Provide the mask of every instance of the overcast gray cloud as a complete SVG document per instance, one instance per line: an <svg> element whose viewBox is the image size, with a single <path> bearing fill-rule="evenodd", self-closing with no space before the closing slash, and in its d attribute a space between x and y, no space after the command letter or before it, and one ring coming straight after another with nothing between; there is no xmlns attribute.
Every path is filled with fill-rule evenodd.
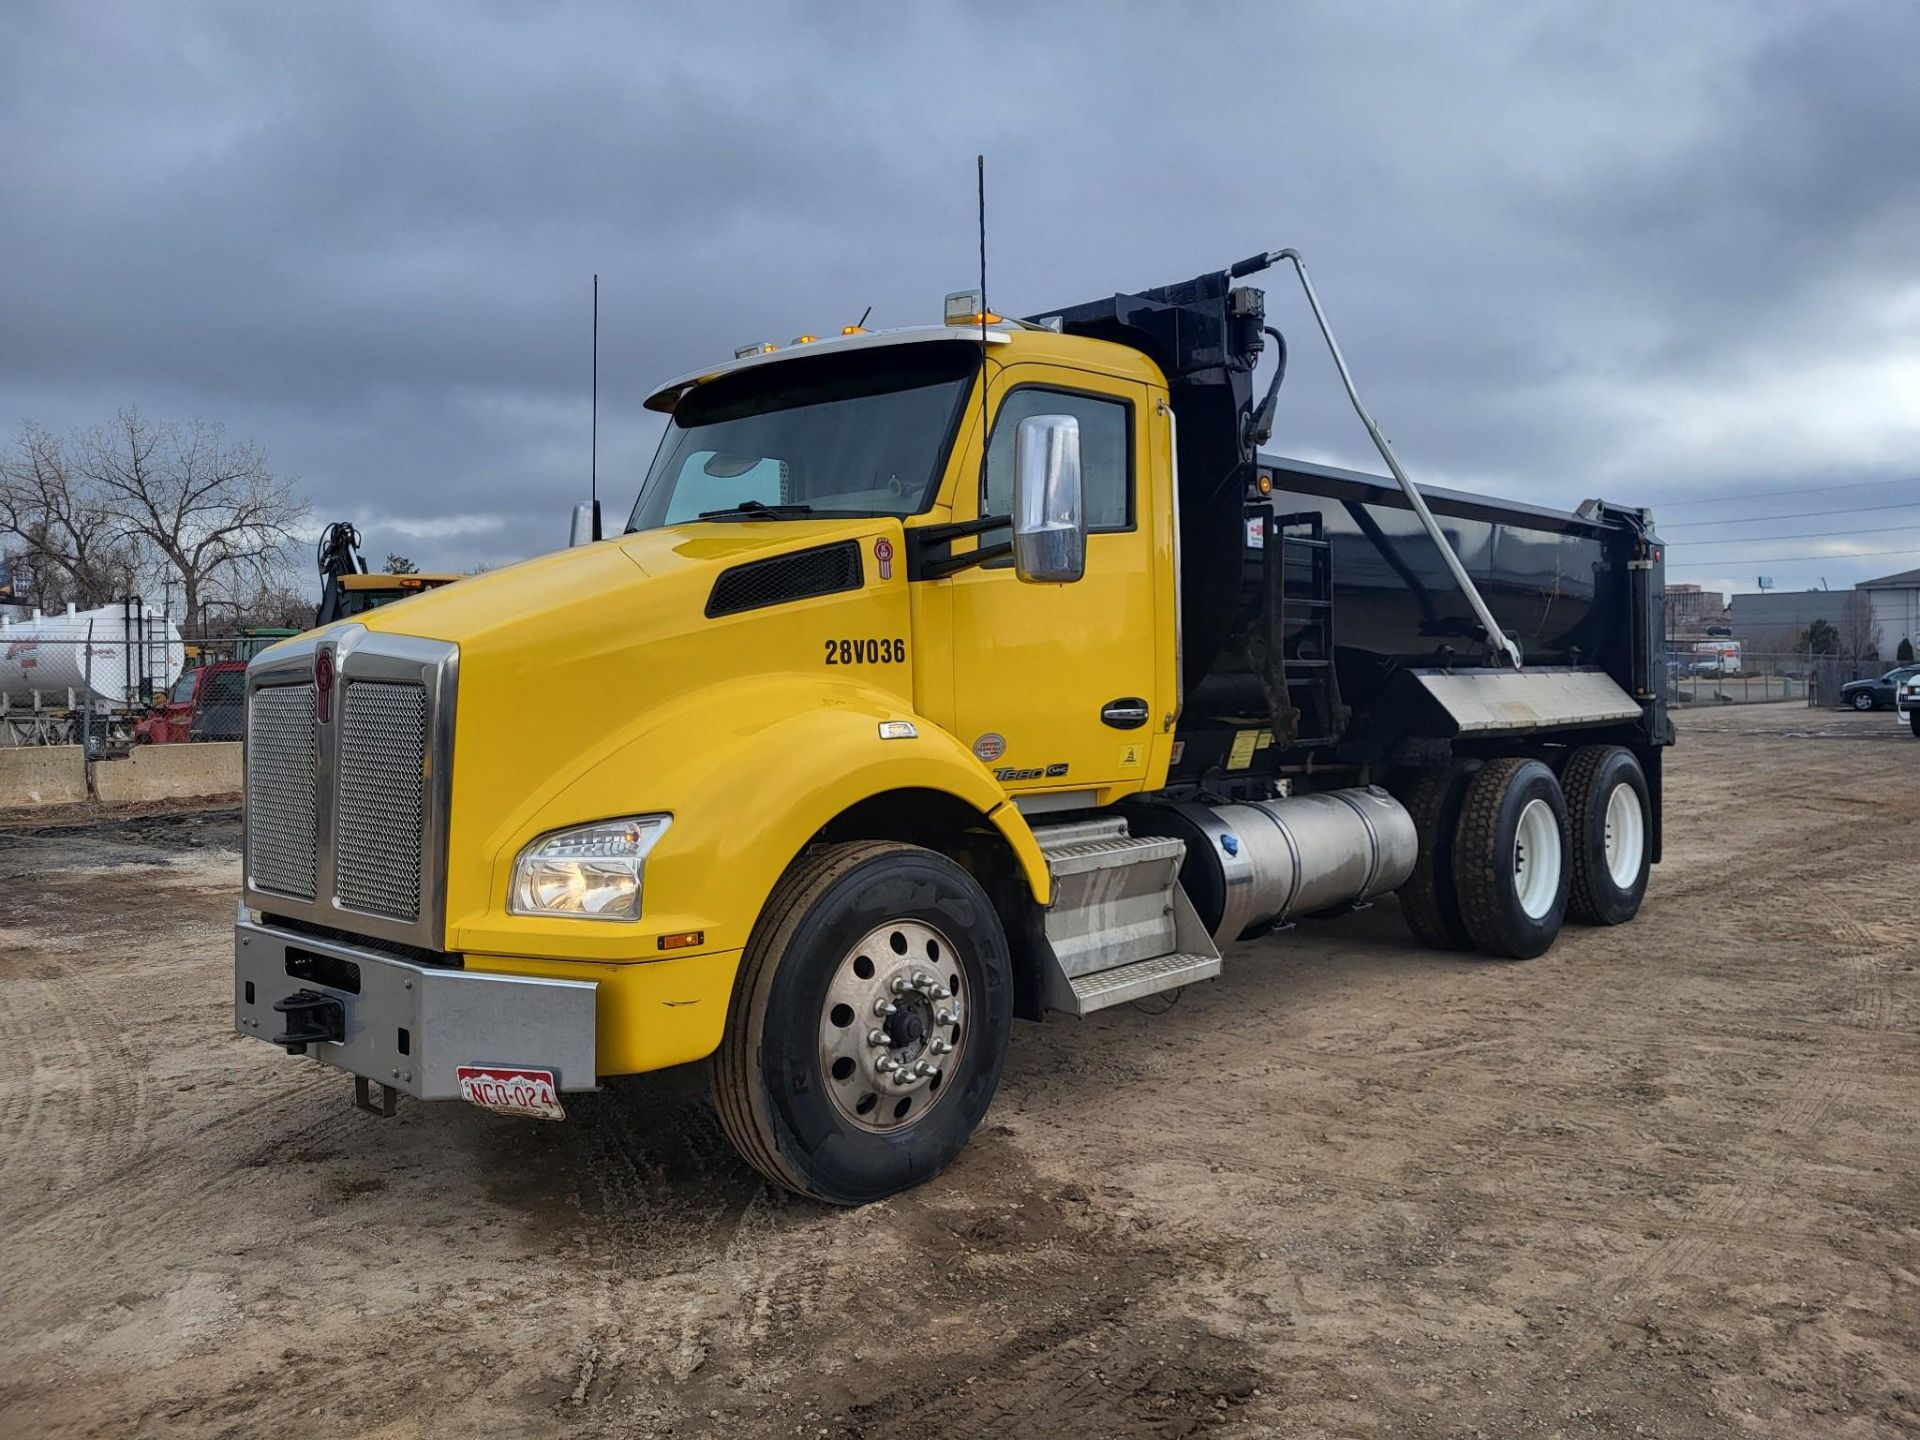
<svg viewBox="0 0 1920 1440"><path fill-rule="evenodd" d="M0 420L69 428L134 402L153 415L218 417L303 481L321 517L354 517L376 555L395 548L437 568L511 559L556 545L587 477L588 277L602 274L602 478L607 496L628 501L658 430L638 404L653 383L755 340L832 327L873 306L876 325L926 321L975 272L973 154L988 154L991 292L1015 313L1181 278L1267 246L1304 249L1371 403L1418 477L1568 505L1589 494L1658 505L1792 485L1877 483L1775 510L1920 501L1920 11L1910 5L906 6L82 6L13 4L0 16ZM1270 271L1270 313L1293 333L1295 358L1274 449L1376 469L1286 277ZM1727 535L1805 534L1886 524L1885 534L1747 545L1691 528L1674 561L1920 549L1920 503L1911 511L1737 527ZM1838 583L1920 563L1916 555L1675 569L1675 579ZM1768 513L1766 501L1671 511L1674 520Z"/></svg>

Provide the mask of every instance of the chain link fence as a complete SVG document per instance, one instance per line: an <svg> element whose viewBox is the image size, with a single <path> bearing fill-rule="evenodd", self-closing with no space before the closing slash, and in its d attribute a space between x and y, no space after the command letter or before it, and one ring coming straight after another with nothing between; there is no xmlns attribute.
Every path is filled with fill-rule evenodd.
<svg viewBox="0 0 1920 1440"><path fill-rule="evenodd" d="M48 635L27 624L0 630L0 746L80 744L84 739L93 754L111 753L137 745L239 740L244 729L244 663L283 635L275 634L222 635L159 643L144 637Z"/></svg>
<svg viewBox="0 0 1920 1440"><path fill-rule="evenodd" d="M1798 701L1811 707L1892 708L1892 685L1873 687L1871 705L1860 705L1846 687L1856 681L1876 681L1892 667L1878 660L1854 660L1832 655L1737 651L1724 647L1716 651L1670 650L1666 659L1669 703L1679 705L1706 705Z"/></svg>

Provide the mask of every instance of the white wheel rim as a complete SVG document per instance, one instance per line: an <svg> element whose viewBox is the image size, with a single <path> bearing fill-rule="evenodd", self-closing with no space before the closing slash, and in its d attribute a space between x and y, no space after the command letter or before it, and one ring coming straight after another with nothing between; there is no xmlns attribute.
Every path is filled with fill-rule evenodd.
<svg viewBox="0 0 1920 1440"><path fill-rule="evenodd" d="M1630 785L1624 782L1616 785L1609 795L1605 813L1604 857L1612 882L1622 890L1631 889L1638 879L1645 851L1646 823L1638 795Z"/></svg>
<svg viewBox="0 0 1920 1440"><path fill-rule="evenodd" d="M1525 805L1516 828L1513 863L1513 877L1516 896L1523 913L1532 920L1542 919L1550 912L1558 892L1562 861L1561 835L1557 818L1547 801L1536 799Z"/></svg>

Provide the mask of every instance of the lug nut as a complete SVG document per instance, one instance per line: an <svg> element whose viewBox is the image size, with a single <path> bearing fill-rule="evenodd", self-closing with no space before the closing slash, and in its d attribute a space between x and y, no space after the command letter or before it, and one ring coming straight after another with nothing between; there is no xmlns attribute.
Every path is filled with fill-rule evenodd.
<svg viewBox="0 0 1920 1440"><path fill-rule="evenodd" d="M899 1064L891 1055L880 1057L877 1061L875 1067L879 1072L884 1073L892 1072L898 1068Z"/></svg>
<svg viewBox="0 0 1920 1440"><path fill-rule="evenodd" d="M952 1025L957 1023L957 1016L950 1008L936 1012L934 1017L937 1024L944 1026Z"/></svg>
<svg viewBox="0 0 1920 1440"><path fill-rule="evenodd" d="M930 1042L929 1049L930 1053L937 1055L942 1055L952 1052L953 1046L951 1042L943 1038L936 1037Z"/></svg>
<svg viewBox="0 0 1920 1440"><path fill-rule="evenodd" d="M919 1075L923 1078L930 1078L939 1074L939 1068L926 1061L921 1061L917 1067Z"/></svg>
<svg viewBox="0 0 1920 1440"><path fill-rule="evenodd" d="M893 994L902 995L914 988L907 978L902 976L897 976L890 982L890 988Z"/></svg>
<svg viewBox="0 0 1920 1440"><path fill-rule="evenodd" d="M877 1047L890 1048L890 1041L884 1030L876 1028L868 1032L867 1041L870 1046Z"/></svg>
<svg viewBox="0 0 1920 1440"><path fill-rule="evenodd" d="M894 1004L883 997L875 999L874 1012L876 1016L884 1017L893 1015L897 1008Z"/></svg>
<svg viewBox="0 0 1920 1440"><path fill-rule="evenodd" d="M951 993L945 986L935 985L931 992L931 998L936 1001L945 1001L951 998Z"/></svg>
<svg viewBox="0 0 1920 1440"><path fill-rule="evenodd" d="M913 986L917 989L928 987L934 983L932 977L922 972L916 972L913 976Z"/></svg>

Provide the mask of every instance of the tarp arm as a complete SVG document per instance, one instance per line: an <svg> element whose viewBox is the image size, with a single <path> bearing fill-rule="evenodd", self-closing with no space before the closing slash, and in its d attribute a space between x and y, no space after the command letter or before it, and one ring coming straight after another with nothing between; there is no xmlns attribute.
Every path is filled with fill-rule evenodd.
<svg viewBox="0 0 1920 1440"><path fill-rule="evenodd" d="M1472 608L1487 637L1487 644L1499 653L1506 664L1517 671L1521 666L1521 654L1512 639L1501 629L1416 486L1405 473L1386 438L1362 402L1309 277L1302 257L1296 249L1286 248L1237 262L1229 273L1236 278L1286 259L1293 264L1307 299L1355 411L1371 437L1382 458Z"/></svg>

